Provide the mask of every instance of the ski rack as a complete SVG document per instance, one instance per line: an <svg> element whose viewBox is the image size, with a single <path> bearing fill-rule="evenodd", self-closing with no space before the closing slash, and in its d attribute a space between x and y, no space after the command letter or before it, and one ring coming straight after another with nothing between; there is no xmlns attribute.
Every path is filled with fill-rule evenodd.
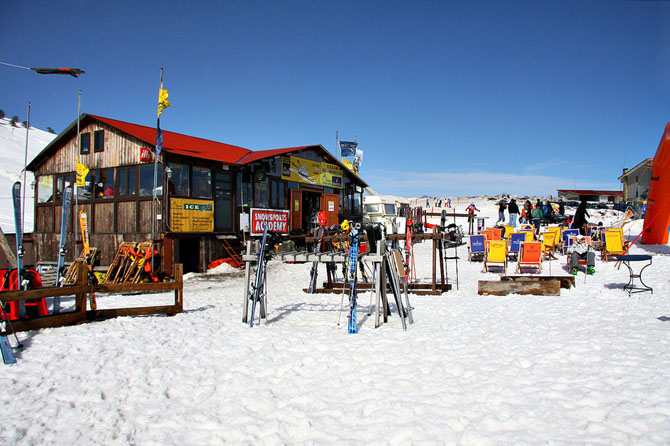
<svg viewBox="0 0 670 446"><path fill-rule="evenodd" d="M373 284L358 283L357 286L360 292L372 289L375 295L376 302L375 307L375 328L379 328L384 323L388 323L388 317L391 313L388 303L387 287L391 290L391 282L394 278L388 276L385 262L388 260L384 253L387 241L382 235L382 239L377 242L377 253L359 253L358 261L372 264L375 280ZM286 263L308 263L312 262L325 263L345 263L349 261L350 253L342 252L326 252L322 253L294 251L290 252L278 252L275 257ZM248 318L248 300L250 277L252 266L258 259L258 248L252 253L252 246L258 243L248 243L246 254L242 257L246 265L242 321L246 323ZM409 317L409 323L414 322L411 318L411 308L399 311L404 312L401 316L403 325L405 328L405 318ZM267 318L267 309L265 300L263 300L260 313L262 318ZM342 293L342 287L328 290L318 289L317 292ZM400 284L405 285L402 281L398 280L396 289L400 292L402 291ZM349 285L343 282L344 292L349 291ZM394 263L391 268L392 274L397 267ZM361 240L366 239L364 233L360 233ZM346 236L332 236L344 240Z"/></svg>
<svg viewBox="0 0 670 446"><path fill-rule="evenodd" d="M174 264L174 280L167 282L160 282L125 284L105 284L91 285L88 280L88 265L83 263L79 265L76 285L68 286L6 291L0 292L0 298L3 302L20 301L53 297L75 296L75 311L60 312L59 314L37 317L32 319L12 321L14 331L23 331L77 324L122 316L137 316L142 315L165 314L172 316L183 312L183 266L179 264ZM100 294L120 294L162 292L174 290L174 303L170 305L165 305L87 310L87 295L94 293L100 298Z"/></svg>

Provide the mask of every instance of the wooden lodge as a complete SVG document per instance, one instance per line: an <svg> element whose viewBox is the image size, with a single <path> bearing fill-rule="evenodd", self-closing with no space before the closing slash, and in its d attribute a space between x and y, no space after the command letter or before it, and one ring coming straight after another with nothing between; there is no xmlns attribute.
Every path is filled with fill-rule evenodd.
<svg viewBox="0 0 670 446"><path fill-rule="evenodd" d="M153 232L155 242L162 244L163 269L170 274L173 264L183 263L184 272L205 271L210 261L227 256L221 244L242 239L251 209L273 211L289 215L286 232L302 228L307 231L313 228L316 212L326 210L329 226L345 219L361 221L363 188L368 185L320 145L316 145L258 151L163 130L163 148L158 157L156 202L152 203L154 188L154 158L157 129L83 113L78 124L76 120L30 162L27 169L35 173L35 226L33 236L36 264L55 263L58 257L62 208L62 194L66 187L74 182L77 161L88 168L84 185L76 188L77 208L88 212L90 245L98 248L99 265L110 265L119 245L125 241L139 242L150 240ZM81 249L81 232L73 226L78 223L74 200L69 221L66 261L71 262Z"/></svg>

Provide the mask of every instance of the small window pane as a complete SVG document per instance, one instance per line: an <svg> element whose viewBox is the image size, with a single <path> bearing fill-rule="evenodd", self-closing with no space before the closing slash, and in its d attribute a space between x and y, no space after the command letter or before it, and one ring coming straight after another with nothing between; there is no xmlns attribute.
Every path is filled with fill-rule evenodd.
<svg viewBox="0 0 670 446"><path fill-rule="evenodd" d="M142 164L140 167L140 196L152 196L154 187L154 164ZM157 169L156 186L156 195L162 195L162 186L163 170L162 165L159 165Z"/></svg>
<svg viewBox="0 0 670 446"><path fill-rule="evenodd" d="M100 152L104 151L104 132L103 130L99 130L94 132L94 151L96 152Z"/></svg>
<svg viewBox="0 0 670 446"><path fill-rule="evenodd" d="M128 195L136 195L136 169L135 167L119 168L118 173L119 177L118 181L119 187L119 195L123 196Z"/></svg>
<svg viewBox="0 0 670 446"><path fill-rule="evenodd" d="M53 176L48 175L39 177L38 184L38 190L37 194L38 198L38 203L45 203L53 201Z"/></svg>
<svg viewBox="0 0 670 446"><path fill-rule="evenodd" d="M114 168L109 168L107 169L99 169L95 171L95 197L105 199L114 197Z"/></svg>
<svg viewBox="0 0 670 446"><path fill-rule="evenodd" d="M193 198L212 198L211 175L211 170L208 168L197 167L193 166Z"/></svg>
<svg viewBox="0 0 670 446"><path fill-rule="evenodd" d="M90 134L91 133L87 132L86 133L82 133L80 136L80 153L82 154L86 154L90 153Z"/></svg>
<svg viewBox="0 0 670 446"><path fill-rule="evenodd" d="M168 166L170 170L168 174L168 186L170 195L181 196L189 196L189 167L188 165L173 163L169 163Z"/></svg>
<svg viewBox="0 0 670 446"><path fill-rule="evenodd" d="M87 200L91 199L93 186L92 181L92 175L93 171L89 170L86 175L84 179L85 185L83 186L77 186L77 200Z"/></svg>
<svg viewBox="0 0 670 446"><path fill-rule="evenodd" d="M72 180L70 175L65 175L67 176L61 176L57 177L57 181L56 186L57 186L56 193L57 193L56 197L57 201L62 199L62 195L65 188L72 185Z"/></svg>

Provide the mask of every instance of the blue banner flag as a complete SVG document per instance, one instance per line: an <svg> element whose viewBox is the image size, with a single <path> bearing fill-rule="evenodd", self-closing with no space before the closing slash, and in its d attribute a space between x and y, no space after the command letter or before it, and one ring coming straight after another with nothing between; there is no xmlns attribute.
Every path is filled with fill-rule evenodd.
<svg viewBox="0 0 670 446"><path fill-rule="evenodd" d="M163 133L161 129L157 127L156 144L156 151L155 156L158 157L163 148Z"/></svg>
<svg viewBox="0 0 670 446"><path fill-rule="evenodd" d="M339 144L340 144L341 156L355 156L358 143L356 142L340 141Z"/></svg>

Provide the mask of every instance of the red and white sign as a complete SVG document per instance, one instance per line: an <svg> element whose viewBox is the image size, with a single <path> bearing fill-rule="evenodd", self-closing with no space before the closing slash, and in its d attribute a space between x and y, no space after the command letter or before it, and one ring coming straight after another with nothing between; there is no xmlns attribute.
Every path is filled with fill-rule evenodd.
<svg viewBox="0 0 670 446"><path fill-rule="evenodd" d="M140 162L149 162L153 161L153 157L152 152L150 148L149 148L144 147L140 148Z"/></svg>
<svg viewBox="0 0 670 446"><path fill-rule="evenodd" d="M264 209L252 208L251 211L251 236L259 236L263 234L264 227L264 223L268 225L268 231L271 231L282 234L288 234L289 230L289 211L287 210Z"/></svg>

